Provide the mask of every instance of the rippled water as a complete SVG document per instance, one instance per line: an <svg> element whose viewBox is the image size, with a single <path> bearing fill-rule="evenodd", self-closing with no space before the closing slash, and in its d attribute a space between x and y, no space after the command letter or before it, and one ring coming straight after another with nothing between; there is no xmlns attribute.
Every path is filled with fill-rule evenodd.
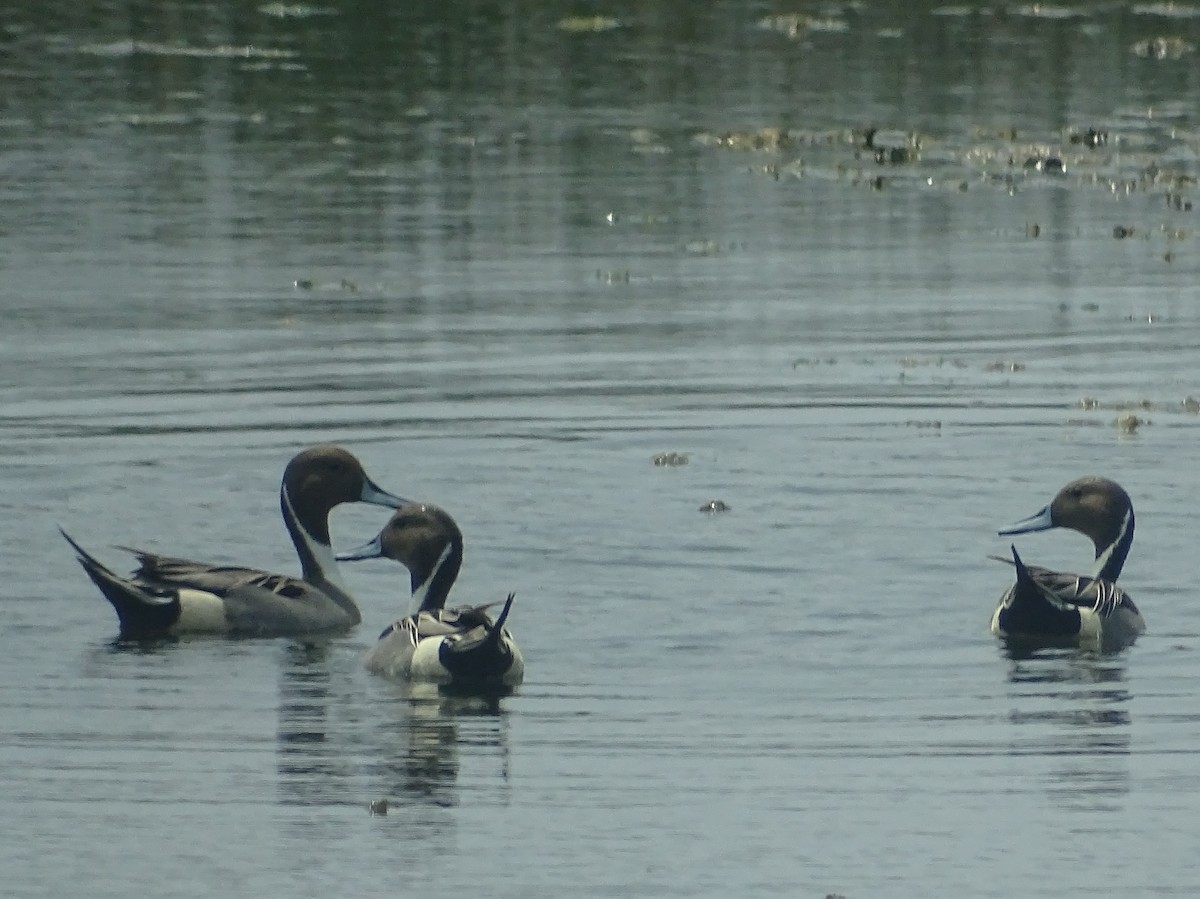
<svg viewBox="0 0 1200 899"><path fill-rule="evenodd" d="M751 894L825 896L1191 895L1200 876L1190 840L1199 805L1191 500L1200 476L1196 211L1199 11L1183 4L957 7L833 4L789 19L767 5L717 2L698 10L617 3L591 19L503 2L398 8L367 19L333 6L107 5L86 14L61 3L6 14L0 193L0 417L7 618L0 636L1 869L12 895L318 896L404 892L509 896ZM447 506L468 535L461 602L518 594L512 624L528 660L526 685L498 703L414 693L363 672L360 654L405 603L403 570L380 562L346 568L365 613L360 630L326 643L197 640L158 646L114 646L115 620L54 530L59 523L116 566L119 543L292 571L296 564L277 515L277 478L295 450L323 439L346 444L385 488ZM1140 531L1123 580L1150 624L1132 650L1104 659L1057 651L1012 660L987 635L987 619L1011 573L985 557L1007 550L995 528L1037 510L1066 480L1089 471L1116 477L1135 498ZM1087 567L1085 540L1055 533L1022 538L1023 555L1044 565ZM351 507L334 514L335 543L346 547L375 533L386 513ZM687 453L686 466L654 466L658 452Z"/></svg>

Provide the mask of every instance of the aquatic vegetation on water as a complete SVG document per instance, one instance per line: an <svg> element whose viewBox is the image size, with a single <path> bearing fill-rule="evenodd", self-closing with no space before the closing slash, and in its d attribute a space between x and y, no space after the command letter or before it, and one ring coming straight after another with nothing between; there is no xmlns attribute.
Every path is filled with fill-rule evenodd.
<svg viewBox="0 0 1200 899"><path fill-rule="evenodd" d="M594 16L570 16L560 19L556 26L561 30L572 33L600 33L615 30L622 27L621 21L615 17L596 15Z"/></svg>
<svg viewBox="0 0 1200 899"><path fill-rule="evenodd" d="M1149 423L1148 421L1132 413L1124 413L1117 418L1115 424L1122 435L1127 436L1133 435L1141 425Z"/></svg>
<svg viewBox="0 0 1200 899"><path fill-rule="evenodd" d="M1132 45L1131 50L1135 55L1145 58L1157 60L1177 60L1195 51L1195 47L1182 38L1175 36L1159 36L1153 38L1141 40Z"/></svg>
<svg viewBox="0 0 1200 899"><path fill-rule="evenodd" d="M672 452L664 452L655 455L652 459L654 465L662 467L677 467L687 465L689 461L689 455L686 453Z"/></svg>

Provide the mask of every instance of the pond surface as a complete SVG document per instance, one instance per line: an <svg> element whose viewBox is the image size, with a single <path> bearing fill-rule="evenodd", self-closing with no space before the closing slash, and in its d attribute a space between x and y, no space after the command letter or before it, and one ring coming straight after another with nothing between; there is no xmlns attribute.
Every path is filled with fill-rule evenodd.
<svg viewBox="0 0 1200 899"><path fill-rule="evenodd" d="M930 896L1193 895L1200 873L1192 839L1200 806L1194 499L1200 486L1200 248L1197 243L1200 7L1180 4L962 5L404 3L368 16L339 5L57 4L5 13L0 156L0 495L7 620L0 634L1 869L12 896L323 896L368 894ZM56 524L122 571L120 544L292 572L297 566L278 516L278 477L295 451L326 439L351 448L382 487L449 508L468 537L458 602L517 597L511 623L527 659L526 684L497 703L417 693L363 672L361 654L407 603L405 572L383 561L343 567L365 613L360 629L330 641L215 641L119 646L113 613L76 566ZM1118 479L1135 499L1140 530L1121 582L1145 613L1149 630L1128 652L1104 658L1057 650L1011 659L986 632L989 615L1011 576L996 528L1037 511L1064 482L1089 471ZM1028 561L1088 570L1087 540L1055 532L1018 538ZM334 513L335 544L353 546L377 532L387 513L353 506Z"/></svg>

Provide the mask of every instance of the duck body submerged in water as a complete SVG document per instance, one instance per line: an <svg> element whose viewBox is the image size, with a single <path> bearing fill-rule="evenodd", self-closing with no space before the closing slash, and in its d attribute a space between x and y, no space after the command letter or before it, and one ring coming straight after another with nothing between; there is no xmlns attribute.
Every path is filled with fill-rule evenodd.
<svg viewBox="0 0 1200 899"><path fill-rule="evenodd" d="M1013 545L1012 562L1016 570L1016 581L1003 595L991 619L991 632L1001 638L1025 644L1075 645L1111 651L1130 645L1145 629L1145 622L1131 598L1116 583L1133 541L1135 518L1129 494L1111 479L1088 475L1065 485L1048 505L1034 515L999 531L1001 537L1064 527L1078 531L1094 541L1096 565L1092 576L1058 572L1024 563Z"/></svg>
<svg viewBox="0 0 1200 899"><path fill-rule="evenodd" d="M119 576L98 561L63 531L83 568L118 613L122 638L137 639L200 633L251 636L292 636L344 630L359 623L362 616L340 577L330 542L328 516L335 506L355 501L397 509L407 501L382 490L367 476L360 462L346 450L323 444L300 452L286 466L280 490L280 510L301 562L301 578L235 566L216 565L130 549L141 565L130 577Z"/></svg>
<svg viewBox="0 0 1200 899"><path fill-rule="evenodd" d="M510 593L494 622L487 613L490 605L446 609L445 604L462 565L463 535L452 517L438 506L410 502L399 509L375 539L355 549L336 554L339 561L386 558L398 561L409 570L413 604L410 613L386 628L363 662L368 670L391 677L447 685L488 688L516 686L524 679L524 660L515 640L505 625L515 597Z"/></svg>

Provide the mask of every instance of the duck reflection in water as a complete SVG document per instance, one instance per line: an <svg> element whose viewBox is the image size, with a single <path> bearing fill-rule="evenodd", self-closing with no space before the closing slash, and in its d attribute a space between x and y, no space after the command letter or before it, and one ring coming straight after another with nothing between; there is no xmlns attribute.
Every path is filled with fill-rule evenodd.
<svg viewBox="0 0 1200 899"><path fill-rule="evenodd" d="M1073 649L1054 649L1012 660L1009 669L1009 721L1014 727L1009 753L1035 789L1043 790L1063 806L1071 809L1120 811L1130 787L1130 757L1132 741L1131 694L1125 685L1126 669L1123 657L1098 656ZM1044 760L1040 786L1038 757Z"/></svg>
<svg viewBox="0 0 1200 899"><path fill-rule="evenodd" d="M393 818L415 807L446 808L458 805L459 775L462 765L498 770L497 777L477 776L474 789L486 793L491 789L507 795L509 759L507 720L496 695L447 696L433 684L402 684L372 679L364 693L360 668L332 642L308 644L291 643L286 647L279 693L277 737L277 764L281 804L306 806L352 805L366 807L375 800L386 799ZM422 837L444 838L452 821L438 817L421 819ZM376 689L390 694L381 702Z"/></svg>
<svg viewBox="0 0 1200 899"><path fill-rule="evenodd" d="M495 769L495 779L474 780L473 795L497 791L506 799L509 785L509 744L507 719L497 695L449 695L433 684L390 684L385 687L396 699L380 706L391 710L391 716L377 727L376 736L379 746L378 762L372 777L378 781L378 792L401 806L415 804L450 808L459 804L459 775L464 765L479 777L474 770L482 761L484 769Z"/></svg>

